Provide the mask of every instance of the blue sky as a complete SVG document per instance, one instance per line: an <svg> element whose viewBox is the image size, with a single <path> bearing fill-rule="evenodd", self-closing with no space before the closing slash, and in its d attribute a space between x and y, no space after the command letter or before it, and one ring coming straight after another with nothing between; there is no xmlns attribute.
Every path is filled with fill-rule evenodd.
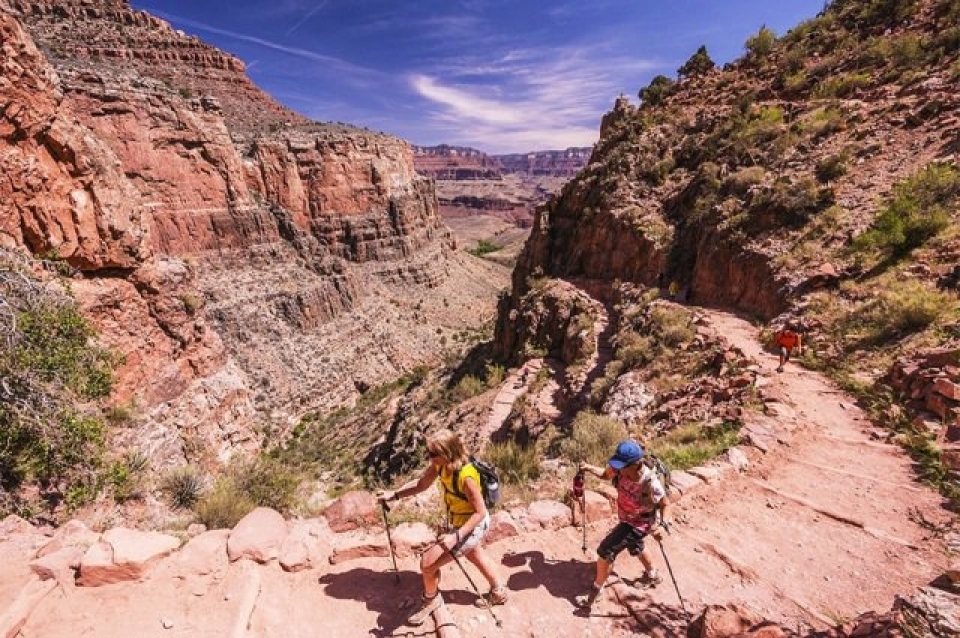
<svg viewBox="0 0 960 638"><path fill-rule="evenodd" d="M597 140L600 119L621 92L637 102L637 91L659 73L674 78L676 69L702 44L719 65L742 55L744 42L764 24L780 35L823 9L824 0L473 0L134 0L130 4L167 20L175 26L243 59L252 80L282 103L314 120L344 122L393 134L420 145L450 144L469 146L495 154L591 145Z"/></svg>

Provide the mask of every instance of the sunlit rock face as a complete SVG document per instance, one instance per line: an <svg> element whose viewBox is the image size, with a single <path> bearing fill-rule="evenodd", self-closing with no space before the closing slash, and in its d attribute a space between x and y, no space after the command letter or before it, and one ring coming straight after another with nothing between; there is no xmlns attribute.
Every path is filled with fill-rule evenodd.
<svg viewBox="0 0 960 638"><path fill-rule="evenodd" d="M410 145L399 139L346 126L314 123L278 104L249 81L240 60L171 28L164 20L131 9L125 0L70 0L0 3L3 41L0 86L5 107L0 115L0 161L7 179L0 183L0 245L63 259L79 273L72 288L106 343L124 355L114 401L132 405L149 427L133 437L171 463L196 449L217 462L261 444L252 424L266 417L285 423L312 407L337 406L356 397L356 376L368 388L440 353L439 337L427 323L403 312L401 301L443 285L449 277L453 240L439 219L432 181L415 173ZM389 315L380 305L388 304L398 320L383 335L369 330L370 317ZM375 343L396 340L389 354Z"/></svg>

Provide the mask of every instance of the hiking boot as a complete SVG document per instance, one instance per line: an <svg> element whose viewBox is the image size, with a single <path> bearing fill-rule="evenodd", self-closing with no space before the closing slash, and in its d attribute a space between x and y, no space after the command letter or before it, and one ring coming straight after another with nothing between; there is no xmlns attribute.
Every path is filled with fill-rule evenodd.
<svg viewBox="0 0 960 638"><path fill-rule="evenodd" d="M653 570L646 571L637 582L644 587L655 587L662 582L662 578L656 569L651 569Z"/></svg>
<svg viewBox="0 0 960 638"><path fill-rule="evenodd" d="M574 601L577 607L589 610L596 600L602 588L593 585L590 592L587 594L576 597Z"/></svg>
<svg viewBox="0 0 960 638"><path fill-rule="evenodd" d="M508 590L503 584L492 589L476 601L476 606L481 607L488 607L506 604L508 596Z"/></svg>
<svg viewBox="0 0 960 638"><path fill-rule="evenodd" d="M431 614L439 609L444 603L442 595L438 592L433 598L422 597L422 604L420 608L409 617L407 623L412 626L417 626L422 625Z"/></svg>

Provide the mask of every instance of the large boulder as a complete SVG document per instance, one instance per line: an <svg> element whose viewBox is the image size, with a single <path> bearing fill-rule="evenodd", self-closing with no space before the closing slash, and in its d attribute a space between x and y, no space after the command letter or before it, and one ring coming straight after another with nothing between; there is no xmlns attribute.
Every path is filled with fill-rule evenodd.
<svg viewBox="0 0 960 638"><path fill-rule="evenodd" d="M490 527L484 538L484 543L489 544L497 542L506 538L514 537L520 535L520 527L514 518L509 512L501 511L492 515Z"/></svg>
<svg viewBox="0 0 960 638"><path fill-rule="evenodd" d="M203 576L216 573L223 573L227 568L229 563L226 549L228 537L232 534L230 530L221 529L201 533L189 540L184 546L173 558L173 573L182 578L193 576Z"/></svg>
<svg viewBox="0 0 960 638"><path fill-rule="evenodd" d="M412 523L402 523L392 530L391 535L397 557L404 558L426 549L435 543L437 538L435 533L428 525L418 522Z"/></svg>
<svg viewBox="0 0 960 638"><path fill-rule="evenodd" d="M539 523L542 528L547 529L558 529L570 525L573 519L572 509L564 504L557 501L549 500L539 500L530 504L528 511L530 518Z"/></svg>
<svg viewBox="0 0 960 638"><path fill-rule="evenodd" d="M691 624L688 630L688 638L730 638L746 634L763 623L764 619L758 614L738 604L731 604L726 606L716 605L708 605L701 615Z"/></svg>
<svg viewBox="0 0 960 638"><path fill-rule="evenodd" d="M232 530L227 541L227 554L231 562L236 561L242 558L247 558L258 563L266 563L279 557L281 545L287 536L288 530L286 521L279 513L272 509L259 506L242 519Z"/></svg>
<svg viewBox="0 0 960 638"><path fill-rule="evenodd" d="M285 571L294 572L324 564L328 561L329 556L332 533L325 519L315 519L299 520L291 524L291 530L281 547L280 554L280 565Z"/></svg>
<svg viewBox="0 0 960 638"><path fill-rule="evenodd" d="M150 567L179 547L181 541L175 537L156 532L146 532L124 528L114 528L104 533L99 542L88 549L80 562L80 574L77 583L82 586L98 586L113 583L138 580L143 577Z"/></svg>
<svg viewBox="0 0 960 638"><path fill-rule="evenodd" d="M80 547L85 550L100 540L100 534L89 529L86 524L78 520L71 520L56 530L53 536L37 553L38 558L58 552L63 549L71 547Z"/></svg>
<svg viewBox="0 0 960 638"><path fill-rule="evenodd" d="M346 493L330 505L324 513L332 530L339 533L361 528L365 528L375 524L381 519L380 512L376 499L371 493L363 491L352 491Z"/></svg>

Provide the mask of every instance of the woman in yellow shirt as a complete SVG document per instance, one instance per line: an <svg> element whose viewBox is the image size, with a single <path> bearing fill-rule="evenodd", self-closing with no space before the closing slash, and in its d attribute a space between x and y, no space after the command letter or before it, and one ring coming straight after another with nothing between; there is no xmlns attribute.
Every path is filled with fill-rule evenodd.
<svg viewBox="0 0 960 638"><path fill-rule="evenodd" d="M479 473L472 463L459 435L449 430L442 430L427 438L427 450L430 463L418 479L409 482L396 491L380 494L380 500L393 501L422 492L436 481L446 507L449 531L421 556L421 570L424 588L422 606L409 618L408 623L414 626L420 625L444 603L439 590L440 568L453 561L454 557L464 556L479 569L490 585L490 592L486 597L488 604L502 604L506 602L507 590L499 581L490 558L482 546L482 539L490 525L490 517L483 500Z"/></svg>

